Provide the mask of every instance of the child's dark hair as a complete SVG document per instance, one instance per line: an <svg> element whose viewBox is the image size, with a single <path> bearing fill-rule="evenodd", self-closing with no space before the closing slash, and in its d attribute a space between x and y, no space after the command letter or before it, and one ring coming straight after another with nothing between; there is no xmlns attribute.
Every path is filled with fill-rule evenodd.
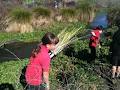
<svg viewBox="0 0 120 90"><path fill-rule="evenodd" d="M42 39L42 43L40 43L44 45L51 44L57 44L59 41L58 37L56 37L53 33L49 32L45 34ZM39 44L37 47L37 48L32 51L32 57L34 57L39 53L41 48Z"/></svg>

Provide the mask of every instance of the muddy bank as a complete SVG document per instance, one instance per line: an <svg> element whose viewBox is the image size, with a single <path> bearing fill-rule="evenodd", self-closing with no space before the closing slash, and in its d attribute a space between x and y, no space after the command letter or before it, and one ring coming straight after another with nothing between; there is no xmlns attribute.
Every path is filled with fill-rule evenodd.
<svg viewBox="0 0 120 90"><path fill-rule="evenodd" d="M96 73L104 79L105 81L104 85L106 86L106 88L105 86L103 90L120 90L120 78L118 78L112 79L111 76L111 68L112 66L108 64L102 63L98 63L100 64L96 64L92 66L93 70L94 72L95 70L95 74Z"/></svg>

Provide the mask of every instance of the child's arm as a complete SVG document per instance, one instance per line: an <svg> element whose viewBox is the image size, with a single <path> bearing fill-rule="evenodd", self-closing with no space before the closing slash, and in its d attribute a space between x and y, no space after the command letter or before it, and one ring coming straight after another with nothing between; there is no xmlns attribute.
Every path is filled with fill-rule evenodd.
<svg viewBox="0 0 120 90"><path fill-rule="evenodd" d="M46 85L45 89L46 88L45 90L49 90L49 72L44 72L43 70L43 81L44 81Z"/></svg>
<svg viewBox="0 0 120 90"><path fill-rule="evenodd" d="M49 90L49 76L50 64L50 60L48 58L44 57L43 59L44 59L42 63L41 62L42 71L43 79L43 83L47 84L45 86L45 90Z"/></svg>

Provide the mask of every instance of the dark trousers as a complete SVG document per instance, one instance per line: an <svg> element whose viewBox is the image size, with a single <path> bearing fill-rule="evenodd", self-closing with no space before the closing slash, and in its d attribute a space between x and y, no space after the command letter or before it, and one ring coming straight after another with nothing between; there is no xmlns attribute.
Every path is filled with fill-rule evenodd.
<svg viewBox="0 0 120 90"><path fill-rule="evenodd" d="M95 61L96 55L96 47L90 46L90 61L89 62Z"/></svg>
<svg viewBox="0 0 120 90"><path fill-rule="evenodd" d="M41 85L36 86L32 85L28 85L27 88L27 90L45 90L45 88Z"/></svg>

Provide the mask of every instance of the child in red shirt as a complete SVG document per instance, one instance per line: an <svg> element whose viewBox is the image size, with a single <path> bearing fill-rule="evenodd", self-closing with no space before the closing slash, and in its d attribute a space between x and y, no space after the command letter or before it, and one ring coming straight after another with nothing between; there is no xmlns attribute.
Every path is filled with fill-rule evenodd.
<svg viewBox="0 0 120 90"><path fill-rule="evenodd" d="M97 27L91 31L91 35L92 34L90 38L89 46L91 51L90 56L90 61L88 62L95 61L96 55L96 47L98 46L100 39L100 35L102 32L101 28L99 27Z"/></svg>
<svg viewBox="0 0 120 90"><path fill-rule="evenodd" d="M48 50L53 50L55 49L55 45L59 42L59 39L53 34L49 32L50 33L46 33L43 37L42 40L42 44L39 45L37 49L32 52L32 55L31 55L29 64L27 66L25 75L27 84L28 84L28 86L27 90L41 90L40 88L41 84L45 83L46 85L46 89L44 90L49 90L49 77L50 61L50 56L48 52L50 51Z"/></svg>

